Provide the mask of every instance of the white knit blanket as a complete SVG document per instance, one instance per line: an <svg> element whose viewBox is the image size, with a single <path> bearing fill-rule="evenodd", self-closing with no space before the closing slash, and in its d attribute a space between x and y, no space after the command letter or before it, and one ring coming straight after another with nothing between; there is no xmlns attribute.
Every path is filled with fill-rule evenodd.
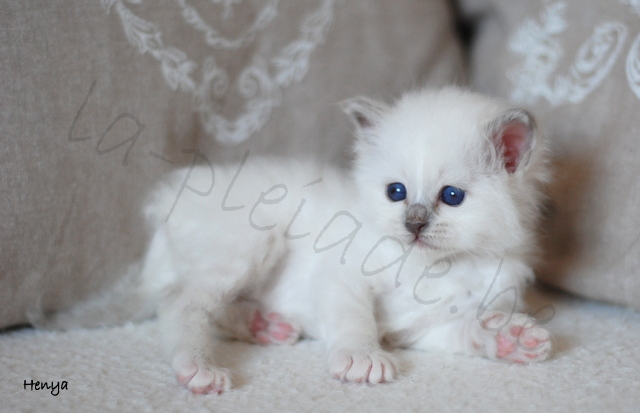
<svg viewBox="0 0 640 413"><path fill-rule="evenodd" d="M306 339L293 346L260 346L236 342L221 343L218 350L220 363L233 371L234 389L222 395L193 395L177 384L160 347L157 321L108 329L49 332L26 329L0 334L0 410L8 412L98 412L103 411L162 412L166 411L195 412L410 412L496 411L513 412L637 412L640 406L640 314L633 311L546 292L534 292L532 296L532 309L548 303L556 310L555 317L547 325L555 336L555 352L550 360L534 365L510 365L479 358L404 350L396 352L402 366L403 376L393 383L373 387L340 383L329 376L320 343Z"/></svg>

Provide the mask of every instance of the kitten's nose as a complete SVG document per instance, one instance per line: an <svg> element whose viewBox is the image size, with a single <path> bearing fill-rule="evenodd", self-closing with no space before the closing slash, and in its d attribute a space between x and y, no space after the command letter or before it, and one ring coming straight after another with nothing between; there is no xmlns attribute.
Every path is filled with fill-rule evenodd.
<svg viewBox="0 0 640 413"><path fill-rule="evenodd" d="M429 219L429 211L427 207L421 204L413 204L408 207L406 214L405 226L407 230L417 236L421 233L424 228L428 225Z"/></svg>
<svg viewBox="0 0 640 413"><path fill-rule="evenodd" d="M422 230L426 225L426 223L425 222L417 221L405 221L405 226L409 232L413 233L414 235L419 236Z"/></svg>

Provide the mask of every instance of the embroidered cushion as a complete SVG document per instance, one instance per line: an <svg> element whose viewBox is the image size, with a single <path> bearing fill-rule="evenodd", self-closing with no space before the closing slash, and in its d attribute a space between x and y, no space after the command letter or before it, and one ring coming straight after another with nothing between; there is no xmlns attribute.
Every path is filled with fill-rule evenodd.
<svg viewBox="0 0 640 413"><path fill-rule="evenodd" d="M197 155L212 162L241 158L246 151L290 155L306 154L341 164L350 142L350 126L338 106L340 101L358 94L390 96L419 83L443 84L463 78L460 52L447 0L346 1L328 0L299 1L197 0L54 0L43 2L12 0L0 3L0 54L1 58L0 151L0 327L25 322L27 310L52 310L67 307L110 285L135 268L146 247L147 235L139 212L148 188L165 172L180 165L190 165Z"/></svg>
<svg viewBox="0 0 640 413"><path fill-rule="evenodd" d="M465 0L464 5L468 16L486 16L479 20L477 38L473 47L472 70L473 84L480 90L509 98L533 109L550 138L557 169L557 179L551 190L551 203L546 224L544 263L539 270L539 276L545 282L576 294L640 308L640 243L640 215L637 210L640 199L640 155L639 151L640 115L640 2L636 0L575 0L559 1Z"/></svg>

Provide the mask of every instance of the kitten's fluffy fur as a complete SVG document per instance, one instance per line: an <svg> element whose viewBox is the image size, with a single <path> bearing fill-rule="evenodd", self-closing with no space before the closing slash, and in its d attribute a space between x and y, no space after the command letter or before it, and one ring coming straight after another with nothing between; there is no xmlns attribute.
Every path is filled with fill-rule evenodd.
<svg viewBox="0 0 640 413"><path fill-rule="evenodd" d="M355 120L357 137L354 169L349 173L312 163L248 157L243 164L178 170L155 191L146 211L155 233L142 271L148 293L160 293L159 316L178 380L195 393L221 392L231 386L227 373L216 366L211 332L260 343L294 343L300 335L322 340L326 345L331 374L345 381L376 383L392 381L399 371L393 357L380 343L419 349L434 349L523 363L546 359L550 349L549 334L529 317L512 311L527 281L532 280L531 260L535 250L534 230L540 199L540 186L547 178L543 142L529 113L454 87L437 91L424 90L406 94L391 107L361 97L344 103L344 110ZM448 185L465 190L462 204L452 207L441 200L441 191ZM403 183L407 198L394 203L386 193L389 183ZM411 232L408 221L420 223L420 232Z"/></svg>

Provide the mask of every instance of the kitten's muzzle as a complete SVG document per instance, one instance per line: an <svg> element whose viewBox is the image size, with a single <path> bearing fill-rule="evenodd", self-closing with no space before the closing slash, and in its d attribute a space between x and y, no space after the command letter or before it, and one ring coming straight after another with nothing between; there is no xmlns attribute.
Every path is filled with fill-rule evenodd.
<svg viewBox="0 0 640 413"><path fill-rule="evenodd" d="M411 204L407 209L406 214L405 225L406 229L417 237L419 236L423 229L427 227L429 223L429 217L430 213L427 207L421 204Z"/></svg>

